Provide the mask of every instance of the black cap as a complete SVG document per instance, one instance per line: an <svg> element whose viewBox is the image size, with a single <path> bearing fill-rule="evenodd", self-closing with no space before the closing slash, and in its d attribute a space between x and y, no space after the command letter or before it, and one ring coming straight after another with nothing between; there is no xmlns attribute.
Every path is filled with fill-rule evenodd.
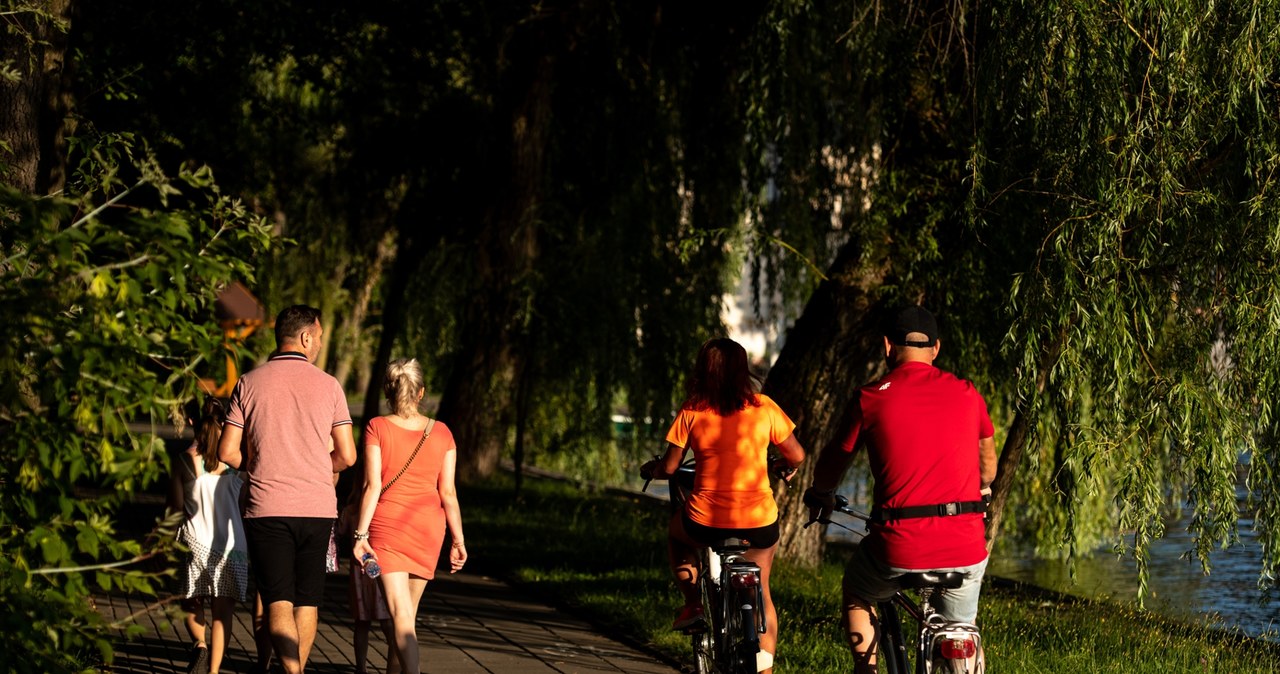
<svg viewBox="0 0 1280 674"><path fill-rule="evenodd" d="M929 311L919 306L911 306L903 309L891 316L884 326L884 335L893 343L901 346L916 347L931 347L936 344L938 333L936 319ZM922 341L918 340L909 341L906 336L911 333L921 333L927 336L927 340Z"/></svg>

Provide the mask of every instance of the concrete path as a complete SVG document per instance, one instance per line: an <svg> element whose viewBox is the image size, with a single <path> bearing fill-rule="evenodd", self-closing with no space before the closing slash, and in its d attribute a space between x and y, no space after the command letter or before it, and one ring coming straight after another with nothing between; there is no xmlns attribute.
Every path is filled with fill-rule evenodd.
<svg viewBox="0 0 1280 674"><path fill-rule="evenodd" d="M645 674L675 674L678 670L648 654L597 633L589 624L548 607L502 582L479 575L462 573L439 578L428 585L418 617L423 671L434 674L517 674L623 672ZM184 629L162 612L146 612L147 605L135 597L95 597L99 609L113 621L140 612L144 634L117 647L114 665L107 671L126 674L186 672L189 645ZM329 575L318 635L306 671L317 674L354 672L353 635L347 601L347 574ZM233 642L223 669L228 672L249 672L253 657L251 605L238 607ZM369 672L385 672L386 643L376 626L370 637Z"/></svg>

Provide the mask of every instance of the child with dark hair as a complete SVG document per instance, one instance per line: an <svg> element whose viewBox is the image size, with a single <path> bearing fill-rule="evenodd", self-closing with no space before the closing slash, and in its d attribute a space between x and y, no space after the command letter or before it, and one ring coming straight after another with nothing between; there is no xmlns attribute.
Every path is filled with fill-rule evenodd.
<svg viewBox="0 0 1280 674"><path fill-rule="evenodd" d="M178 574L187 631L193 640L192 659L188 672L215 674L219 671L232 632L235 603L246 599L248 586L248 558L239 504L242 479L236 472L218 460L217 452L226 412L220 400L210 397L199 407L199 419L191 419L196 437L189 448L175 457L171 481L171 506L184 512L186 517L178 532L178 541L189 549L186 562ZM211 638L206 642L205 605L211 609Z"/></svg>
<svg viewBox="0 0 1280 674"><path fill-rule="evenodd" d="M367 672L367 658L371 621L378 620L385 631L388 627L391 615L378 581L368 576L361 566L353 563L350 567L350 578L349 595L351 614L354 624L355 672L359 674ZM363 480L355 480L346 505L339 515L337 526L337 535L344 540L350 540L357 527L364 490Z"/></svg>

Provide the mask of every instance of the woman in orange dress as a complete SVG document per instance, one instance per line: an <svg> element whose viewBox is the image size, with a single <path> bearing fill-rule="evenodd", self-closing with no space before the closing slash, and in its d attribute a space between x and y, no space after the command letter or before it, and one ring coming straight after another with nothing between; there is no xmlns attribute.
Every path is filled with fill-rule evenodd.
<svg viewBox="0 0 1280 674"><path fill-rule="evenodd" d="M447 528L451 537L450 572L460 571L467 558L455 485L456 446L448 427L419 413L418 406L425 392L421 369L416 360L397 360L388 365L384 390L394 413L372 419L365 428L365 457L364 496L354 537L353 554L366 572L371 571L370 560L380 566L382 587L391 617L386 638L397 658L388 657L388 672L420 673L415 623L418 606L428 581L433 579Z"/></svg>
<svg viewBox="0 0 1280 674"><path fill-rule="evenodd" d="M777 617L769 586L771 567L779 538L778 515L768 471L768 447L775 444L790 469L800 465L806 454L792 432L795 425L771 398L756 392L744 347L729 338L720 338L707 341L699 352L688 383L688 395L668 433L666 455L643 466L642 474L663 480L673 475L688 451L694 453L695 475L693 489L682 510L673 514L669 526L669 553L671 566L685 602L672 628L679 630L691 629L705 621L696 579L698 548L710 545L712 541L731 537L747 539L751 546L744 556L759 566L767 631L761 635L756 670L771 673L777 638Z"/></svg>

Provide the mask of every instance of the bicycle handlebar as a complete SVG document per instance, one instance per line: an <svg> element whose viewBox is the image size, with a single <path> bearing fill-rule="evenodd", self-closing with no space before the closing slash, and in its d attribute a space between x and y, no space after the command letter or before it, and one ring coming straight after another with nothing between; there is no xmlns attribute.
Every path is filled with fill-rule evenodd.
<svg viewBox="0 0 1280 674"><path fill-rule="evenodd" d="M836 493L832 497L834 504L832 512L838 512L866 522L870 521L870 515L849 507L847 498ZM830 519L821 519L821 511L806 523L803 528L807 528L812 524L816 522L820 522L824 524L828 524L832 523Z"/></svg>
<svg viewBox="0 0 1280 674"><path fill-rule="evenodd" d="M645 471L644 467L652 464L656 464L661 458L655 455L651 461L644 464L641 468L640 474L645 480L644 484L642 487L642 492L646 491L650 483L655 479L669 479L671 476L659 478L655 478L651 471ZM687 469L692 471L695 463L694 459L690 458L682 462L676 472Z"/></svg>
<svg viewBox="0 0 1280 674"><path fill-rule="evenodd" d="M768 472L771 479L788 480L798 469L789 465L785 459L778 457L768 461ZM669 477L657 478L650 471L645 471L642 464L640 474L645 480L642 491L646 491L648 486L654 479L669 479ZM684 470L693 471L696 462L692 457L683 461L677 469L677 473ZM643 465L659 462L661 458L655 455L652 461Z"/></svg>
<svg viewBox="0 0 1280 674"><path fill-rule="evenodd" d="M777 457L768 461L768 471L771 478L787 481L794 475L798 468L791 466L785 458L781 457Z"/></svg>

